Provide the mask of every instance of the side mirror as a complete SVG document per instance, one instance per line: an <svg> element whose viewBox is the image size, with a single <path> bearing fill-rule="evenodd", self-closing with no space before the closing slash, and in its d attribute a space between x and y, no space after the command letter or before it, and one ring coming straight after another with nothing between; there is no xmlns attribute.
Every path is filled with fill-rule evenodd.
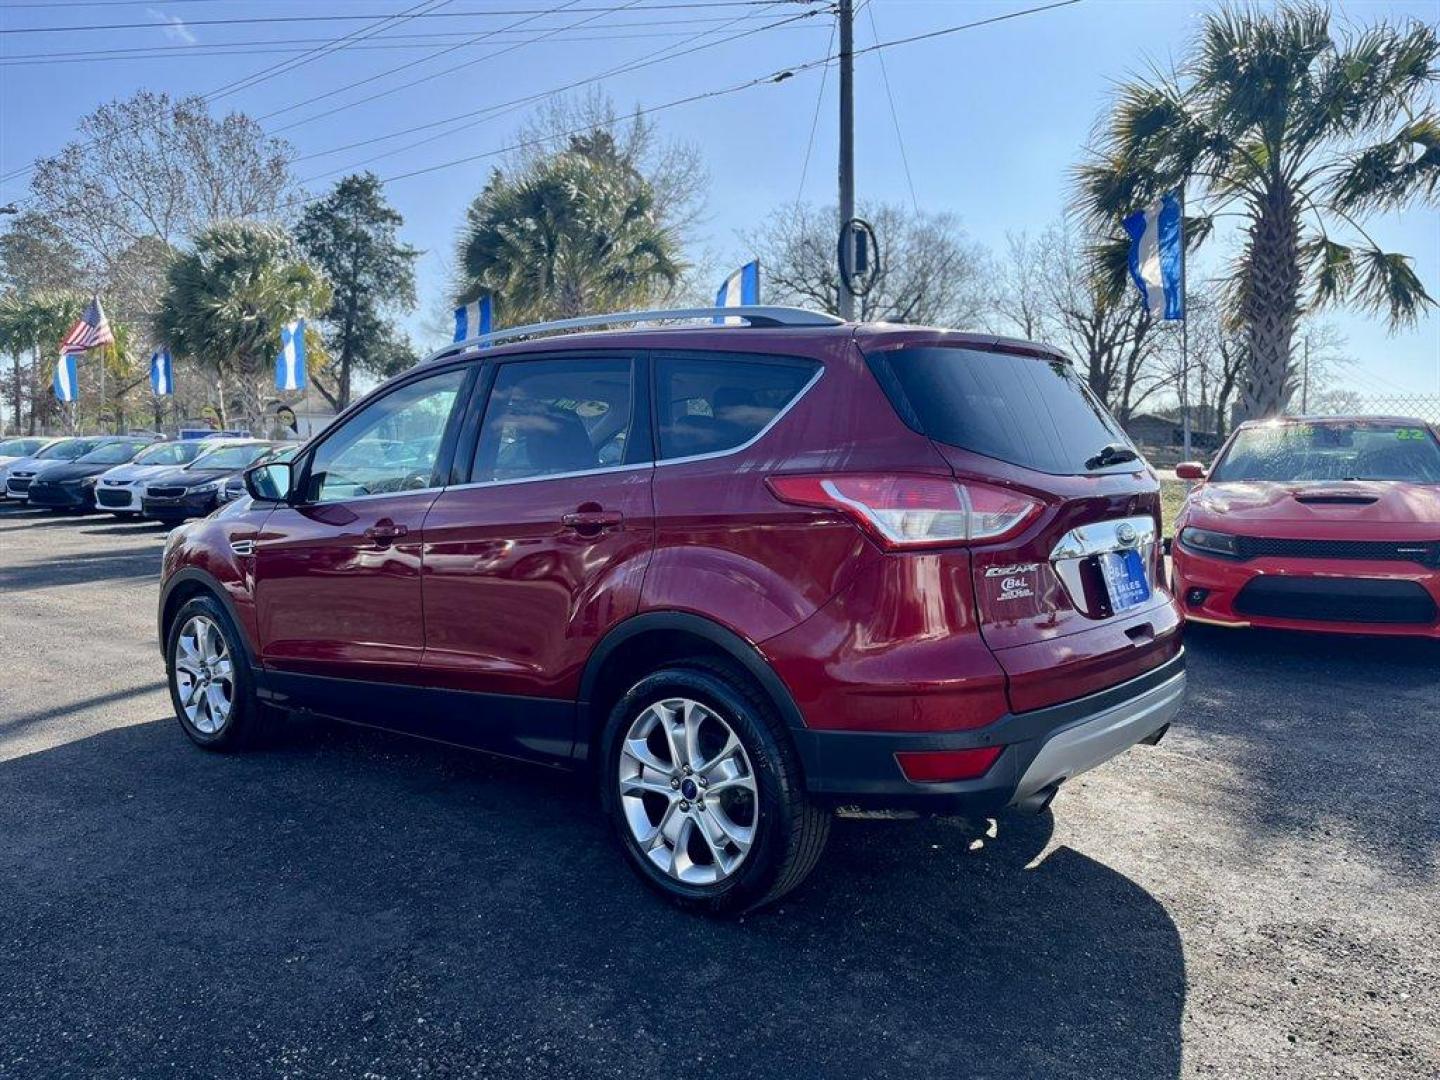
<svg viewBox="0 0 1440 1080"><path fill-rule="evenodd" d="M291 494L293 483L293 471L290 462L272 462L253 466L244 472L244 483L246 491L254 500L265 502L287 502Z"/></svg>
<svg viewBox="0 0 1440 1080"><path fill-rule="evenodd" d="M1196 481L1206 479L1207 471L1201 462L1191 461L1178 464L1175 470L1177 478L1184 480Z"/></svg>

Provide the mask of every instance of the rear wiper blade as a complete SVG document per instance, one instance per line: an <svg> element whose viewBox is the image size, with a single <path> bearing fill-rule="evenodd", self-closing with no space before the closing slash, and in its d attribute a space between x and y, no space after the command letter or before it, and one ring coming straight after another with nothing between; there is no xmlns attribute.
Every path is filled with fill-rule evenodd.
<svg viewBox="0 0 1440 1080"><path fill-rule="evenodd" d="M1090 470L1121 463L1139 460L1139 456L1133 448L1120 443L1112 443L1106 445L1086 461L1086 468Z"/></svg>

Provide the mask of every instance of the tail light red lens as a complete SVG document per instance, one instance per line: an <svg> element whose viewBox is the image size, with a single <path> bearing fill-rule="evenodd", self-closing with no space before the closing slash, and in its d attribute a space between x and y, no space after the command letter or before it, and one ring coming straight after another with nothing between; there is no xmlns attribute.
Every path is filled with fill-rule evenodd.
<svg viewBox="0 0 1440 1080"><path fill-rule="evenodd" d="M1044 506L1039 500L1004 488L972 482L960 483L945 477L899 474L836 474L820 476L771 476L767 482L775 496L788 503L832 509L853 518L887 550L999 541L1018 534L1034 520Z"/></svg>
<svg viewBox="0 0 1440 1080"><path fill-rule="evenodd" d="M978 748L938 751L921 751L897 752L895 757L907 780L918 783L932 783L975 779L984 775L1004 751L1002 745Z"/></svg>

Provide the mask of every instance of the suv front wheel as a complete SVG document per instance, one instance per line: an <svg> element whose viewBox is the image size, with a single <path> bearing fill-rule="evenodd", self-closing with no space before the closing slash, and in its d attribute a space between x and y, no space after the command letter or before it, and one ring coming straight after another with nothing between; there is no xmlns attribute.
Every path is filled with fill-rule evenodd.
<svg viewBox="0 0 1440 1080"><path fill-rule="evenodd" d="M173 707L183 730L192 741L205 749L222 751L238 749L252 742L260 725L262 707L255 694L252 679L239 636L228 614L215 598L201 594L185 603L170 624L166 646L167 672Z"/></svg>
<svg viewBox="0 0 1440 1080"><path fill-rule="evenodd" d="M764 696L740 673L719 662L696 658L655 672L637 683L611 711L602 746L601 794L629 863L646 883L682 906L713 913L742 913L774 900L800 884L817 863L829 831L829 815L811 804L803 791L798 763L783 725Z"/></svg>

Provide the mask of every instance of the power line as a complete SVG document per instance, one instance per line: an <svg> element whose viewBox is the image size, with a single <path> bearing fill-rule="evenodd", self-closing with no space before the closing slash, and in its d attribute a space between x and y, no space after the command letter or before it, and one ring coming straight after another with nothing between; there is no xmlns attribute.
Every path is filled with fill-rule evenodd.
<svg viewBox="0 0 1440 1080"><path fill-rule="evenodd" d="M329 44L319 46L303 56L290 60L279 62L208 93L204 97L207 102L217 100L256 85L265 78L280 74L286 74L318 59L347 49L357 42L368 39L384 31L448 5L453 0L431 0L415 5L399 15L387 17L375 26L363 28L335 39Z"/></svg>
<svg viewBox="0 0 1440 1080"><path fill-rule="evenodd" d="M898 114L889 80L883 52L877 52L883 83L891 114L900 155L915 212L918 216L920 212L918 199L898 118ZM874 41L878 44L879 36L873 12L873 5L867 2L866 7Z"/></svg>
<svg viewBox="0 0 1440 1080"><path fill-rule="evenodd" d="M256 118L257 122L262 121L355 87L418 64L423 63L463 46L479 41L498 31L488 31L459 44L388 70L338 89L308 98L279 110L273 111ZM428 4L419 4L395 16L384 16L381 26L354 31L332 41L337 47L326 52L324 46L311 52L327 54L337 52L386 28L383 24L394 20L407 21L411 18L438 13L433 10L452 0L433 0ZM314 120L397 91L481 61L513 50L531 42L520 42L484 56L380 93L339 107L317 115L284 125L269 133L273 135L279 132L289 130ZM254 85L261 78L289 65L288 71L310 61L300 57L290 61L284 61L221 87L202 96L202 101L211 101ZM679 7L749 7L761 4L772 5L776 0L727 0L717 3L657 4L648 5L647 10L673 9ZM640 0L628 0L618 7L581 9L602 13L623 11L633 7ZM32 163L0 176L0 181L11 180L32 170L36 166ZM564 4L541 10L540 14L553 15L562 10L572 9L579 0L568 0ZM512 30L534 20L533 16L510 24L500 30ZM587 18L576 23L569 24L569 29L592 20ZM96 145L93 139L86 147ZM551 32L558 32L561 28L556 28Z"/></svg>
<svg viewBox="0 0 1440 1080"><path fill-rule="evenodd" d="M245 25L308 22L368 21L396 18L405 13L384 14L380 13L360 14L257 16L184 20L187 27L227 25ZM54 26L0 28L0 35L56 33L102 32L122 30L163 28L167 23L163 19L144 22ZM764 4L768 0L685 0L651 5L655 10L672 10L743 7ZM474 11L425 13L427 18L466 18L548 14L549 8L511 8ZM580 12L601 14L624 10L627 5L576 9Z"/></svg>
<svg viewBox="0 0 1440 1080"><path fill-rule="evenodd" d="M795 203L797 212L800 206L808 173L808 168L812 154L823 104L830 66L828 62L822 69L819 91L817 95L816 105L802 166ZM829 41L826 48L827 56L833 50L837 27L832 23Z"/></svg>
<svg viewBox="0 0 1440 1080"><path fill-rule="evenodd" d="M768 83L779 83L817 67L826 66L836 60L837 56L827 55L799 65L728 87L687 96L656 106L638 109L629 115L633 117L648 115L701 100L728 95ZM980 27L1078 4L1082 0L1057 0L1052 3L1033 7L875 44L853 52L856 56L948 35ZM382 183L406 179L505 154L554 139L582 133L589 128L584 128L530 140L495 150L467 156L383 178ZM282 210L316 201L324 195L315 195L289 201L274 209Z"/></svg>
<svg viewBox="0 0 1440 1080"><path fill-rule="evenodd" d="M839 57L828 55L774 73L722 88L698 93L653 106L636 109L626 118L618 117L602 125L607 126L627 118L650 115L694 102L733 94L765 84L785 82L799 74L834 62ZM962 31L1077 4L1082 0L1057 0L1057 2L1021 10L872 45L852 54L857 55L944 36ZM526 140L509 146L466 156L382 178L382 184L428 174L449 168L491 158L588 131L593 125ZM316 201L325 196L315 195L287 202L276 209L286 209Z"/></svg>
<svg viewBox="0 0 1440 1080"><path fill-rule="evenodd" d="M52 62L92 62L114 58L120 60L166 58L185 59L200 57L290 52L300 50L281 47L327 44L335 39L310 37L306 38L254 38L222 42L144 46L103 50L80 50L11 54L0 57L0 66L22 66L29 63ZM766 11L754 11L727 20L724 16L663 20L640 20L606 23L602 29L653 31L621 34L567 34L562 41L590 41L669 36L680 37L689 32L684 27L757 20L768 15ZM350 49L367 50L389 49L402 50L444 45L453 41L453 34L441 32L404 34L387 34L385 43L355 44ZM491 31L493 36L509 33L520 35L535 31Z"/></svg>
<svg viewBox="0 0 1440 1080"><path fill-rule="evenodd" d="M359 99L330 108L323 112L288 123L272 129L272 134L277 134L397 92L511 52L527 43L516 43ZM486 39L489 34L482 34L425 57L420 58L264 114L256 118L259 123L373 82L424 63ZM596 13L561 27L553 28L535 40L542 40L550 35L587 24L600 16ZM550 14L571 10L578 0L566 0L566 2L551 10ZM531 16L510 24L504 29L513 29L535 20L536 16ZM626 0L619 10L633 8L641 0Z"/></svg>
<svg viewBox="0 0 1440 1080"><path fill-rule="evenodd" d="M200 97L205 102L213 101L254 84L257 78L274 73L278 73L280 69L293 70L309 62L306 58L312 56L316 59L340 51L357 41L362 40L383 28L400 24L413 15L442 6L451 0L426 0L396 15L382 17L377 26L353 30L301 56L269 66L242 78L226 84ZM33 170L36 166L34 161L0 176L0 182L12 180ZM87 149L97 145L97 140L92 139L80 148ZM138 125L134 125L128 131L138 130ZM329 50L330 45L337 46Z"/></svg>
<svg viewBox="0 0 1440 1080"><path fill-rule="evenodd" d="M536 101L596 82L735 41L756 34L783 27L815 15L818 11L811 11L676 52L686 42L680 42L597 74L561 85L422 125L412 125L400 130L301 156L294 161L308 160L364 145L368 145L429 128L443 127L461 120L470 121L440 133L324 174L316 179L352 169L443 138L449 138L462 131ZM723 27L692 36L691 40L723 31Z"/></svg>

